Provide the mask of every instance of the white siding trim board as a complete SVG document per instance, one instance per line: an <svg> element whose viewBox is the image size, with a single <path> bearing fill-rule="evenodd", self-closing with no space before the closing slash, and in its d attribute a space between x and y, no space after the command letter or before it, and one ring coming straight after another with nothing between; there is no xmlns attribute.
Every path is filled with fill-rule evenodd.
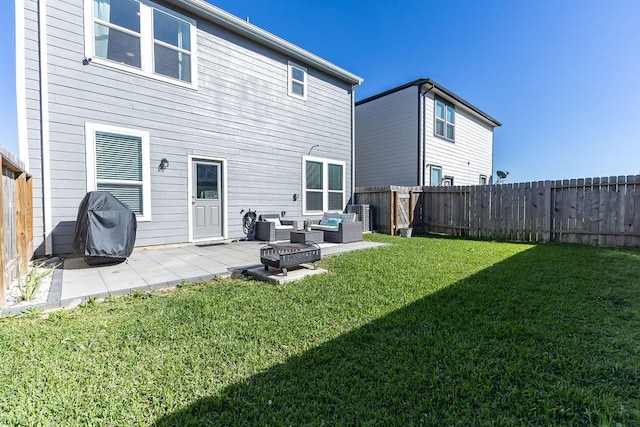
<svg viewBox="0 0 640 427"><path fill-rule="evenodd" d="M53 254L53 243L52 239L53 227L52 220L51 173L50 147L49 84L48 49L47 22L47 0L40 0L38 4L38 21L39 26L38 30L40 35L39 46L40 54L39 58L40 66L40 108L41 130L42 161L43 213L44 250L46 255Z"/></svg>
<svg viewBox="0 0 640 427"><path fill-rule="evenodd" d="M18 144L19 151L18 156L23 163L26 170L29 170L28 139L27 112L26 99L26 75L25 71L26 67L25 48L26 50L25 39L25 9L24 0L15 0L15 48L16 52L15 65L16 93Z"/></svg>

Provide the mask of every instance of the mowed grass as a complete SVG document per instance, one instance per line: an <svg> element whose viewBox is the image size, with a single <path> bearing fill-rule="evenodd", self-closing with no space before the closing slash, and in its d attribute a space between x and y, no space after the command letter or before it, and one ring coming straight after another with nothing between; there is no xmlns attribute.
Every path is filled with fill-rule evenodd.
<svg viewBox="0 0 640 427"><path fill-rule="evenodd" d="M422 237L407 239L372 234L366 238L390 244L384 247L327 258L322 263L331 273L282 286L241 279L225 279L179 287L176 291L114 299L42 318L19 317L0 320L0 425L545 425L640 425L640 251L562 245L528 245Z"/></svg>

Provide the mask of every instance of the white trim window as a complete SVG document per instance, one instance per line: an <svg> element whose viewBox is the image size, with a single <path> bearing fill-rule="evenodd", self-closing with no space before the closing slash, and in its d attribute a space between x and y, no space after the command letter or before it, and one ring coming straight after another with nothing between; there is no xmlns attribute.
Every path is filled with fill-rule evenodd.
<svg viewBox="0 0 640 427"><path fill-rule="evenodd" d="M487 175L481 174L479 177L479 185L487 185L488 181L487 179Z"/></svg>
<svg viewBox="0 0 640 427"><path fill-rule="evenodd" d="M455 141L455 110L454 106L439 99L435 99L435 111L434 134L450 141Z"/></svg>
<svg viewBox="0 0 640 427"><path fill-rule="evenodd" d="M299 98L305 100L307 99L307 69L291 62L288 62L288 95L290 96Z"/></svg>
<svg viewBox="0 0 640 427"><path fill-rule="evenodd" d="M85 123L86 155L87 191L108 191L137 214L138 220L145 221L151 220L150 170L149 147L149 133L142 131L90 123Z"/></svg>
<svg viewBox="0 0 640 427"><path fill-rule="evenodd" d="M319 214L325 212L342 212L345 205L345 162L338 161L314 157L304 156L302 165L303 175L303 195L302 199L303 207L303 214Z"/></svg>
<svg viewBox="0 0 640 427"><path fill-rule="evenodd" d="M152 76L157 79L190 87L196 86L196 22L175 12L145 0L85 0L85 55L97 63L132 72Z"/></svg>
<svg viewBox="0 0 640 427"><path fill-rule="evenodd" d="M433 186L441 186L442 184L443 179L442 174L442 169L440 166L430 165L430 185Z"/></svg>

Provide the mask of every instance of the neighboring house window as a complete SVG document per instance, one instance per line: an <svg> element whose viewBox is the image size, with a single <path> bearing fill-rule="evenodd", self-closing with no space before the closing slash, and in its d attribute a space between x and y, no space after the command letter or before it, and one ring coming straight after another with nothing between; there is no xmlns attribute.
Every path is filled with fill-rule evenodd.
<svg viewBox="0 0 640 427"><path fill-rule="evenodd" d="M144 74L149 74L164 80L182 83L193 86L195 77L195 21L189 19L145 0L85 0L85 7L89 11L86 26L86 56L104 64Z"/></svg>
<svg viewBox="0 0 640 427"><path fill-rule="evenodd" d="M87 191L108 191L137 214L139 220L150 220L150 180L149 157L149 133L141 131L87 123L86 127L86 155Z"/></svg>
<svg viewBox="0 0 640 427"><path fill-rule="evenodd" d="M433 186L438 186L442 185L442 168L438 166L430 166L430 185Z"/></svg>
<svg viewBox="0 0 640 427"><path fill-rule="evenodd" d="M307 98L307 72L306 68L297 65L289 62L288 69L288 95L296 97L306 100Z"/></svg>
<svg viewBox="0 0 640 427"><path fill-rule="evenodd" d="M454 180L455 179L451 176L445 176L443 180L442 181L442 185L445 186L453 186Z"/></svg>
<svg viewBox="0 0 640 427"><path fill-rule="evenodd" d="M480 185L486 185L487 183L487 176L485 175L480 175L479 182Z"/></svg>
<svg viewBox="0 0 640 427"><path fill-rule="evenodd" d="M337 161L330 160L312 157L303 157L303 189L304 193L303 202L303 214L318 213L330 211L335 211L342 212L344 208L344 202L345 192L344 183L345 163Z"/></svg>
<svg viewBox="0 0 640 427"><path fill-rule="evenodd" d="M453 106L439 99L435 99L435 134L449 140L454 141L455 129L455 110Z"/></svg>

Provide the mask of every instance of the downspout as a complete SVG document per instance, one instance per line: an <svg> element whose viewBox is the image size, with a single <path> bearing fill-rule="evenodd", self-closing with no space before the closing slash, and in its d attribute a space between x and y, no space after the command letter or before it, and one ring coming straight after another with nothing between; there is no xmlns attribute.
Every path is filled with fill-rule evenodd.
<svg viewBox="0 0 640 427"><path fill-rule="evenodd" d="M355 147L355 97L355 88L359 85L352 85L351 92L351 187L350 204L355 204L355 164L356 160Z"/></svg>
<svg viewBox="0 0 640 427"><path fill-rule="evenodd" d="M426 168L426 138L425 119L424 114L425 110L424 106L426 102L426 94L435 88L435 84L431 82L431 86L427 91L423 91L423 86L419 85L418 100L418 154L418 183L421 187L426 185L425 166Z"/></svg>
<svg viewBox="0 0 640 427"><path fill-rule="evenodd" d="M45 247L45 254L52 254L52 227L51 194L50 134L49 111L48 74L47 19L47 0L40 0L38 10L39 34L39 53L40 85L40 103L42 170L43 224L43 236Z"/></svg>
<svg viewBox="0 0 640 427"><path fill-rule="evenodd" d="M18 157L24 163L25 170L29 171L28 135L27 128L26 89L26 82L25 35L25 17L24 8L25 10L24 0L15 0L15 70L16 92L16 104L18 132Z"/></svg>

